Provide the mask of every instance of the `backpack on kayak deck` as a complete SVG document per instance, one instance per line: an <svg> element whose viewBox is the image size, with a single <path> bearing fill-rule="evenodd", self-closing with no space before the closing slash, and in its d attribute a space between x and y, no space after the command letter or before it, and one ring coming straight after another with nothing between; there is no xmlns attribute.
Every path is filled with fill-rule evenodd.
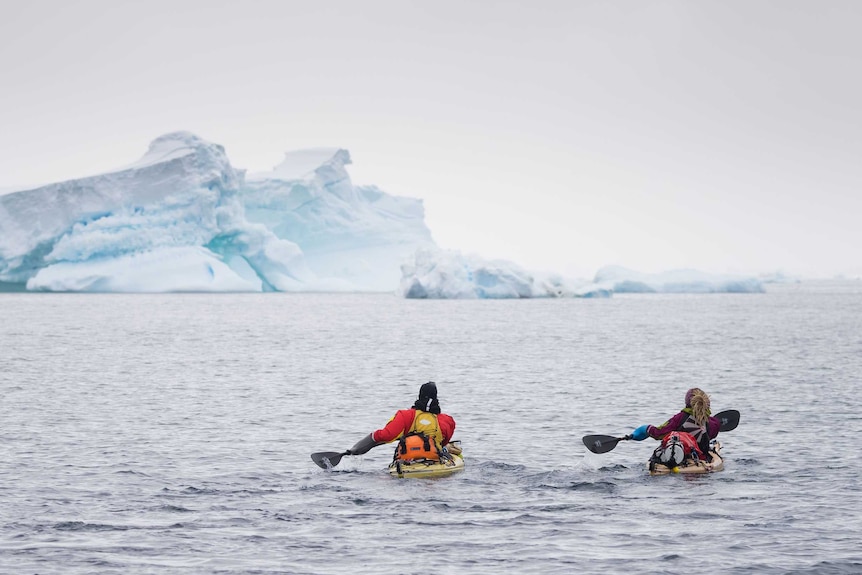
<svg viewBox="0 0 862 575"><path fill-rule="evenodd" d="M429 460L438 460L441 458L439 449L436 440L422 433L413 432L405 435L400 439L396 447L394 459L402 461Z"/></svg>
<svg viewBox="0 0 862 575"><path fill-rule="evenodd" d="M692 444L694 440L689 433L673 432L664 437L661 444L654 452L651 461L671 468L680 466L689 456L697 457L697 453Z"/></svg>

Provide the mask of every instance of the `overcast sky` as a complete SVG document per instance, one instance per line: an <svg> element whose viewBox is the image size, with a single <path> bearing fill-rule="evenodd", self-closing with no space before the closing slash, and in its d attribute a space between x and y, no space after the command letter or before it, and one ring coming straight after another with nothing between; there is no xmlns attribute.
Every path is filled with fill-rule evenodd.
<svg viewBox="0 0 862 575"><path fill-rule="evenodd" d="M862 1L535 1L471 0L422 2L337 0L216 2L195 0L0 2L0 188L64 180L108 171L139 159L155 136L184 129L224 146L233 166L256 171L272 169L287 150L324 146L346 147L354 161L349 170L356 184L376 184L391 194L424 198L427 224L441 247L513 260L529 268L589 277L602 265L617 264L648 272L688 267L715 272L783 272L807 276L862 273Z"/></svg>

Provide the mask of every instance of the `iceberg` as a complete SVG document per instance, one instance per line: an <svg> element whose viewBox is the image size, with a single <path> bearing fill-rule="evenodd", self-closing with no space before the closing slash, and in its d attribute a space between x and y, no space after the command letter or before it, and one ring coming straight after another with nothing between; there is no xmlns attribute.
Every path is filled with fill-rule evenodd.
<svg viewBox="0 0 862 575"><path fill-rule="evenodd" d="M619 266L607 266L600 269L594 277L594 284L617 293L761 293L765 291L760 279L753 277L710 274L702 271L686 269L680 270L672 270L656 274L647 274Z"/></svg>
<svg viewBox="0 0 862 575"><path fill-rule="evenodd" d="M795 284L803 282L800 277L789 275L782 271L771 272L759 274L758 277L764 284Z"/></svg>
<svg viewBox="0 0 862 575"><path fill-rule="evenodd" d="M346 168L352 161L347 149L320 148L290 152L269 172L250 174L231 165L222 146L210 143L189 132L175 132L158 137L139 161L111 172L23 190L0 193L0 291L151 292L212 291L393 291L407 298L464 299L610 297L615 293L751 293L764 291L761 279L713 275L688 269L649 275L617 266L601 268L592 281L531 272L514 263L438 249L425 222L423 200L389 195L375 186L354 186Z"/></svg>
<svg viewBox="0 0 862 575"><path fill-rule="evenodd" d="M382 289L389 280L388 290L397 287L400 259L418 246L434 246L425 222L422 201L391 196L374 187L353 187L344 167L350 160L346 149L315 150L290 154L272 173L246 178L245 171L232 168L222 146L207 142L188 132L174 132L155 139L141 160L112 172L0 195L0 291L166 292L187 291L308 291Z"/></svg>
<svg viewBox="0 0 862 575"><path fill-rule="evenodd" d="M600 286L582 285L554 274L539 276L528 272L520 266L507 260L488 260L476 255L465 255L455 250L417 249L413 261L402 264L402 277L398 292L404 297L411 299L487 299L573 297L609 297L612 292Z"/></svg>
<svg viewBox="0 0 862 575"><path fill-rule="evenodd" d="M465 255L457 251L433 249L421 249L416 252L415 259L402 265L402 277L398 292L405 298L420 299L476 299L577 297L582 298L607 298L619 293L763 293L762 281L754 277L717 275L695 270L673 270L657 274L647 274L617 266L609 266L601 268L592 281L566 278L556 274L539 274L529 272L517 264L504 260L488 260L475 255Z"/></svg>
<svg viewBox="0 0 862 575"><path fill-rule="evenodd" d="M424 208L422 200L388 195L375 186L354 186L345 168L352 161L347 150L333 147L287 153L283 162L270 172L251 174L247 177L243 193L243 202L247 219L264 225L280 238L294 243L299 246L311 271L320 277L335 278L354 289L365 291L393 291L398 284L401 264L418 249L437 247L424 221Z"/></svg>

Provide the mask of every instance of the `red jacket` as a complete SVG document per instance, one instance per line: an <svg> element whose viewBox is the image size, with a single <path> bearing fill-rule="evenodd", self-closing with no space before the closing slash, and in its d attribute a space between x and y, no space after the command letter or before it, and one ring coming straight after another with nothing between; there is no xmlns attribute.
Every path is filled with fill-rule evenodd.
<svg viewBox="0 0 862 575"><path fill-rule="evenodd" d="M397 411L393 418L381 429L377 430L372 433L372 439L377 442L387 443L399 438L400 436L409 432L415 418L416 410L411 408ZM443 437L443 441L441 447L449 442L455 430L456 425L454 420L451 416L441 413L437 415L438 424Z"/></svg>

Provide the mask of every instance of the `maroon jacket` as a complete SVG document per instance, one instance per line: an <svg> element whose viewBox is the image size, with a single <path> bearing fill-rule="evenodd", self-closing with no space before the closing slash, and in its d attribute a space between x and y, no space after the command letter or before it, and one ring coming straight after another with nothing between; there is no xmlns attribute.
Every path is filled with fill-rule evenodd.
<svg viewBox="0 0 862 575"><path fill-rule="evenodd" d="M666 422L658 426L649 425L647 429L648 435L655 439L660 439L671 432L681 430L682 425L690 415L689 411L683 410L676 414ZM707 432L709 439L713 439L718 435L720 427L720 422L716 417L709 416L707 426Z"/></svg>

